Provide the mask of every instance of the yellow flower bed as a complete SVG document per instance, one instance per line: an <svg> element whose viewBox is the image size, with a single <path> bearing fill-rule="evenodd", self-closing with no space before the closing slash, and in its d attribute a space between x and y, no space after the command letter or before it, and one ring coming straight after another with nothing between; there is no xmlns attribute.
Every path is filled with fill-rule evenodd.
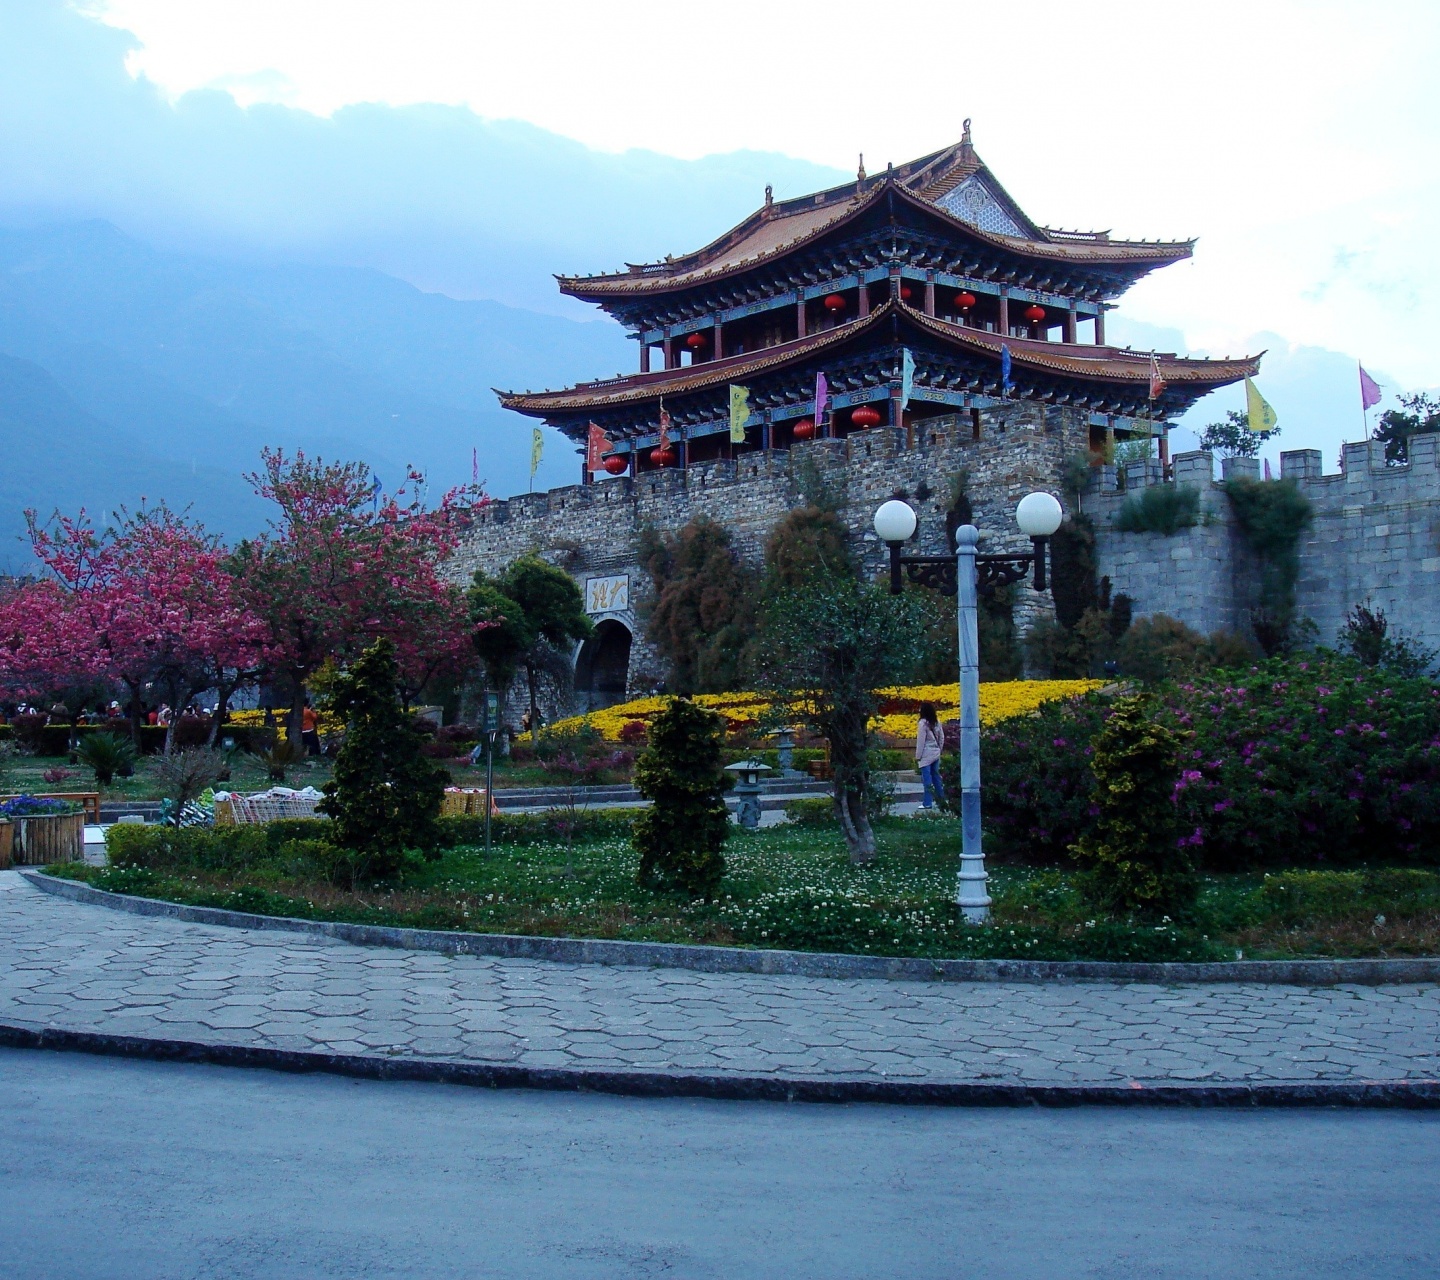
<svg viewBox="0 0 1440 1280"><path fill-rule="evenodd" d="M260 709L229 711L227 723L245 727L260 726L264 724L264 712ZM327 711L317 710L318 732L329 735L343 731L345 723L343 718ZM288 708L276 708L274 714L276 727L283 731L288 713Z"/></svg>
<svg viewBox="0 0 1440 1280"><path fill-rule="evenodd" d="M1080 695L1103 685L1100 680L1034 680L985 683L980 686L980 713L982 724L990 724L1030 712L1045 702ZM895 687L878 690L883 706L872 727L887 737L914 739L917 732L919 703L930 700L936 704L942 721L958 718L959 683L937 685ZM667 697L646 697L554 723L549 730L564 732L588 723L607 741L619 741L622 728L633 721L647 721L666 706ZM759 693L696 695L694 702L723 715L732 731L755 723L771 706Z"/></svg>

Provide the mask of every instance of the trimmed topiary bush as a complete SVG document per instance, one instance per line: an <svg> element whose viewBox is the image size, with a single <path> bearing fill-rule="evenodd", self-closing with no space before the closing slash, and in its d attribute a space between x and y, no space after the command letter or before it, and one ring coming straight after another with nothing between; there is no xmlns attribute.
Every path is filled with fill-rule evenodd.
<svg viewBox="0 0 1440 1280"><path fill-rule="evenodd" d="M326 783L320 809L333 818L336 844L359 855L353 862L353 882L386 878L401 870L408 850L434 851L439 845L438 816L447 773L424 758L420 749L429 736L421 733L402 709L397 693L397 669L392 644L381 639L334 681L331 703L334 710L347 718L346 737L337 757L332 781Z"/></svg>
<svg viewBox="0 0 1440 1280"><path fill-rule="evenodd" d="M1188 840L1179 838L1174 796L1179 776L1181 740L1177 733L1151 718L1149 699L1133 696L1117 701L1094 741L1091 768L1095 778L1095 818L1093 828L1080 836L1070 852L1088 872L1081 887L1086 899L1111 915L1177 919L1190 915L1198 885Z"/></svg>
<svg viewBox="0 0 1440 1280"><path fill-rule="evenodd" d="M635 821L633 844L642 857L637 877L642 888L708 897L717 889L726 868L722 850L730 826L723 796L731 781L723 772L724 718L684 698L676 699L649 722L649 745L636 761L635 786L653 804Z"/></svg>

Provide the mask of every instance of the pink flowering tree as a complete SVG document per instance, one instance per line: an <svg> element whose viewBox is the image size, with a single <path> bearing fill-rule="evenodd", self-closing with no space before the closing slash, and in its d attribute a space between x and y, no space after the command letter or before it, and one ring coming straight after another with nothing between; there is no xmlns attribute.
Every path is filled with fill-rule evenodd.
<svg viewBox="0 0 1440 1280"><path fill-rule="evenodd" d="M177 712L202 691L218 686L230 688L258 667L266 631L248 610L222 543L199 524L161 504L124 514L118 523L98 531L82 513L77 519L58 515L44 526L27 511L32 547L46 572L0 604L0 664L9 682L34 680L36 671L49 669L119 681L130 694L132 730L138 734L144 689L153 685ZM174 718L165 751L173 747Z"/></svg>
<svg viewBox="0 0 1440 1280"><path fill-rule="evenodd" d="M449 668L460 670L470 661L469 634L463 595L443 574L444 564L483 498L474 487L450 490L433 509L425 504L423 476L411 469L400 489L386 496L364 463L333 463L266 449L259 472L249 477L258 493L279 508L266 533L236 548L235 567L248 607L264 623L266 664L290 692L288 734L298 741L308 681L328 660L347 661L382 637L395 643L403 690L414 696L427 680Z"/></svg>

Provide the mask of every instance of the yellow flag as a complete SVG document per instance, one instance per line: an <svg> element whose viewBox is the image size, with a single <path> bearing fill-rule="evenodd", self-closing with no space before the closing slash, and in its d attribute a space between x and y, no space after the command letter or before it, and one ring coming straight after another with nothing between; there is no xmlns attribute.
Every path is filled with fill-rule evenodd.
<svg viewBox="0 0 1440 1280"><path fill-rule="evenodd" d="M543 449L543 436L540 428L536 426L533 430L530 464L530 476L533 481L541 460Z"/></svg>
<svg viewBox="0 0 1440 1280"><path fill-rule="evenodd" d="M1278 423L1278 417L1273 409L1265 400L1251 379L1247 377L1245 381L1247 408L1247 425L1250 430L1257 433L1267 433L1274 430Z"/></svg>
<svg viewBox="0 0 1440 1280"><path fill-rule="evenodd" d="M730 439L732 443L744 443L746 438L745 425L750 413L748 388L732 384L729 388L729 413Z"/></svg>

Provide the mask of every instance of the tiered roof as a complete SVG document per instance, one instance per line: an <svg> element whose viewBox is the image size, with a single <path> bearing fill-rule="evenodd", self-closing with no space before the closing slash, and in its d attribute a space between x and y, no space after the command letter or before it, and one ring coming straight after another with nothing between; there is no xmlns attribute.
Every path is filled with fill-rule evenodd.
<svg viewBox="0 0 1440 1280"><path fill-rule="evenodd" d="M1119 268L1133 275L1192 256L1194 241L1131 241L1111 239L1108 232L1057 231L1039 226L1026 216L974 151L967 122L963 141L878 175L810 195L766 204L719 238L693 253L645 264L628 264L628 271L581 276L557 276L562 293L600 303L613 298L660 294L706 283L751 270L795 252L854 221L879 202L893 197L923 216L939 219L950 231L1037 262Z"/></svg>
<svg viewBox="0 0 1440 1280"><path fill-rule="evenodd" d="M999 368L1002 344L1009 348L1014 374L1033 369L1034 373L1106 383L1119 390L1148 389L1152 354L1118 347L1065 344L998 335L930 317L902 302L887 301L865 319L765 349L677 369L636 374L586 383L562 390L533 393L499 392L502 406L537 418L598 411L652 401L661 395L673 398L805 364L866 336L885 333L893 321L905 330L929 335L960 352L981 358ZM1167 387L1165 408L1176 411L1209 391L1257 373L1261 356L1219 360L1155 353L1154 358Z"/></svg>

